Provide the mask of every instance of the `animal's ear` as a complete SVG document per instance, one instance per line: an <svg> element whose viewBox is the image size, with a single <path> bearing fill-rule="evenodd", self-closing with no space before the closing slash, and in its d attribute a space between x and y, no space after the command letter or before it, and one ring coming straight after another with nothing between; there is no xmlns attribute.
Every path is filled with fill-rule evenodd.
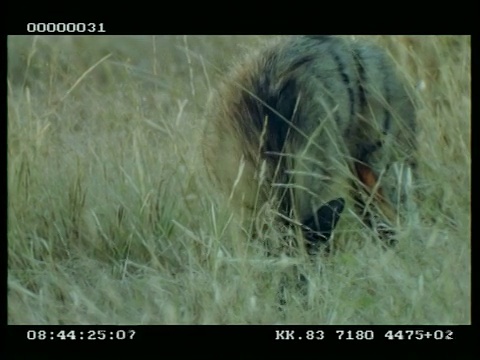
<svg viewBox="0 0 480 360"><path fill-rule="evenodd" d="M324 204L310 217L304 220L302 223L303 232L306 239L314 245L316 245L320 242L326 242L330 239L331 235L337 224L344 209L345 201L343 198L337 198Z"/></svg>

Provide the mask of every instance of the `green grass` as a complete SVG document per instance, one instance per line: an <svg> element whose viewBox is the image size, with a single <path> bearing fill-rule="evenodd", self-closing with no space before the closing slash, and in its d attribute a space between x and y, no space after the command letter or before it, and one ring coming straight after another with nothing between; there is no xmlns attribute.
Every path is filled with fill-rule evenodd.
<svg viewBox="0 0 480 360"><path fill-rule="evenodd" d="M372 241L373 235L358 223L350 209L339 224L334 241L341 246L331 255L309 263L303 255L266 257L260 242L239 235L233 216L205 176L199 145L208 93L238 56L263 41L261 37L160 37L18 37L8 38L8 323L17 324L469 324L471 307L470 204L470 37L375 37L376 41L387 47L412 83L419 83L418 98L420 176L417 220L407 222L399 235L399 246L385 250ZM287 306L279 313L277 294L280 284L296 264L312 281L306 295L292 286L286 286ZM280 238L274 228L266 236Z"/></svg>

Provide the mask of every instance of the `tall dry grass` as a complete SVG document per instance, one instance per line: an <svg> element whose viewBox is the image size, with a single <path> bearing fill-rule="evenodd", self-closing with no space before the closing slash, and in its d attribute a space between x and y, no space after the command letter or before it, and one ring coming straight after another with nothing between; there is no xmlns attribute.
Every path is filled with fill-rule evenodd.
<svg viewBox="0 0 480 360"><path fill-rule="evenodd" d="M277 323L336 324L470 324L470 106L470 38L465 36L386 36L372 37L390 52L411 83L417 85L420 150L418 217L402 229L397 247L385 250L372 241L373 235L347 210L337 229L334 242L344 245L332 255L310 262L301 256L266 257L259 242L242 240L229 209L205 178L199 148L205 105L210 91L236 57L265 40L261 37L203 36L138 36L116 37L12 36L8 38L8 320L10 324L265 324ZM296 265L311 281L306 294L293 285L285 287L287 303L282 313L278 309L278 288Z"/></svg>

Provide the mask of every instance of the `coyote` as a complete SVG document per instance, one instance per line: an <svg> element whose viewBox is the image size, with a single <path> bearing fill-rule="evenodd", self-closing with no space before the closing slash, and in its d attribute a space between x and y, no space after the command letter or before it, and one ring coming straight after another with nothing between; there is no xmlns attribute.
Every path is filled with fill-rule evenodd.
<svg viewBox="0 0 480 360"><path fill-rule="evenodd" d="M221 84L209 104L203 143L204 157L207 169L214 182L226 195L235 208L240 209L248 221L253 221L265 204L273 205L279 221L289 226L298 226L302 231L308 251L313 252L329 240L343 210L350 205L344 199L350 194L362 219L382 237L389 241L394 239L394 227L404 206L415 163L415 112L410 92L384 51L369 42L334 36L294 36L278 38L244 59Z"/></svg>

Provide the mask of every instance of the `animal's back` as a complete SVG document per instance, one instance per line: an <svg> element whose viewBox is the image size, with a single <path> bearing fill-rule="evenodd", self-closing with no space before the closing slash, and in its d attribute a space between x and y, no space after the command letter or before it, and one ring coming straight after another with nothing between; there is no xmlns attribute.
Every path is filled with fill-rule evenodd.
<svg viewBox="0 0 480 360"><path fill-rule="evenodd" d="M392 167L393 163L413 163L415 124L414 108L404 84L398 77L390 60L382 50L368 43L330 36L298 36L277 40L257 53L253 54L237 67L219 89L211 105L204 142L207 166L214 178L236 205L253 213L270 198L276 199L283 216L304 220L314 214L321 205L348 192L354 177L363 165L372 170L375 180L386 179L381 185L389 202L395 205L398 195Z"/></svg>

